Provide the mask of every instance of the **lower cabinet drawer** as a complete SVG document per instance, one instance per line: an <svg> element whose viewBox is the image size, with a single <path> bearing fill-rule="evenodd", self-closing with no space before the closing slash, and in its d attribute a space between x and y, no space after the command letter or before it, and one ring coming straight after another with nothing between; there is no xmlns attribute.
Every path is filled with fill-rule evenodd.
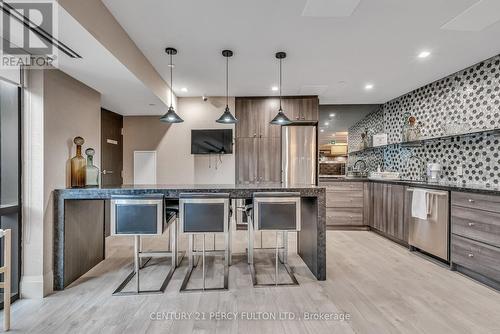
<svg viewBox="0 0 500 334"><path fill-rule="evenodd" d="M451 261L466 268L482 275L490 279L500 282L500 248L495 247L479 242L468 239L452 234L451 247Z"/></svg>
<svg viewBox="0 0 500 334"><path fill-rule="evenodd" d="M327 218L327 225L351 225L356 226L363 225L363 208L327 208L326 212Z"/></svg>
<svg viewBox="0 0 500 334"><path fill-rule="evenodd" d="M452 206L451 213L451 225L452 233L492 245L500 248L500 213L491 212L456 206Z"/></svg>
<svg viewBox="0 0 500 334"><path fill-rule="evenodd" d="M331 208L335 207L336 208L362 208L364 203L363 191L326 191L326 206Z"/></svg>
<svg viewBox="0 0 500 334"><path fill-rule="evenodd" d="M451 204L464 207L477 209L495 212L500 212L500 196L481 194L461 192L451 192Z"/></svg>
<svg viewBox="0 0 500 334"><path fill-rule="evenodd" d="M340 182L336 181L338 182L321 182L321 185L327 187L327 190L340 191L363 191L363 182Z"/></svg>

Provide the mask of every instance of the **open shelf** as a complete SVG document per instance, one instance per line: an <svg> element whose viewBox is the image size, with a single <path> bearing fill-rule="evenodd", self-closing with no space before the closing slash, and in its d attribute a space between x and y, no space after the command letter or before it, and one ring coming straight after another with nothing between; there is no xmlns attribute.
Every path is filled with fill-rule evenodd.
<svg viewBox="0 0 500 334"><path fill-rule="evenodd" d="M485 135L488 134L500 134L500 130L498 127L497 129L479 130L461 134L449 134L435 137L431 137L423 138L413 141L391 143L384 145L373 147L368 147L364 149L352 151L348 152L348 154L353 154L371 151L387 147L393 146L400 145L404 147L417 147L421 146L425 143L431 141L443 140L455 137L467 137L476 135L481 134Z"/></svg>

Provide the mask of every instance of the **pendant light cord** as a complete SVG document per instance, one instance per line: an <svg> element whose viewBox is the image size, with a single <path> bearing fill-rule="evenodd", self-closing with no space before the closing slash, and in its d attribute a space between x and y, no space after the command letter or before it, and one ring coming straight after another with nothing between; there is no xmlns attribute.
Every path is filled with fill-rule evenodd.
<svg viewBox="0 0 500 334"><path fill-rule="evenodd" d="M229 57L226 57L226 108L228 108L228 63Z"/></svg>
<svg viewBox="0 0 500 334"><path fill-rule="evenodd" d="M280 106L279 111L282 111L282 60L280 57L279 62L279 102Z"/></svg>
<svg viewBox="0 0 500 334"><path fill-rule="evenodd" d="M170 89L170 96L171 94L170 106L172 109L173 103L173 77L172 73L173 71L173 67L172 54L170 54L170 84L171 82Z"/></svg>

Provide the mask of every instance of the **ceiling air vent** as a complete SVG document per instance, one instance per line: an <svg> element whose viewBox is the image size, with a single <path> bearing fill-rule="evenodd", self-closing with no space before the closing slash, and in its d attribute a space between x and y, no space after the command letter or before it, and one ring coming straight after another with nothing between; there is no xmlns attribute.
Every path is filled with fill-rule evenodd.
<svg viewBox="0 0 500 334"><path fill-rule="evenodd" d="M500 0L482 0L477 2L460 14L442 26L441 29L445 30L464 31L476 32L481 31L490 26L500 21Z"/></svg>
<svg viewBox="0 0 500 334"><path fill-rule="evenodd" d="M308 0L302 12L302 16L311 17L347 17L351 16L359 4L361 0Z"/></svg>

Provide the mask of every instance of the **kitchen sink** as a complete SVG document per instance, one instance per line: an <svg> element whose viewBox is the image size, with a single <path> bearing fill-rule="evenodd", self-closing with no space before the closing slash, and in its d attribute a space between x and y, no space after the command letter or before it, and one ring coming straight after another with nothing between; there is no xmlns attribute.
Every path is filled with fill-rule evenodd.
<svg viewBox="0 0 500 334"><path fill-rule="evenodd" d="M400 173L398 172L370 172L369 176L368 177L369 179L378 180L400 180Z"/></svg>

